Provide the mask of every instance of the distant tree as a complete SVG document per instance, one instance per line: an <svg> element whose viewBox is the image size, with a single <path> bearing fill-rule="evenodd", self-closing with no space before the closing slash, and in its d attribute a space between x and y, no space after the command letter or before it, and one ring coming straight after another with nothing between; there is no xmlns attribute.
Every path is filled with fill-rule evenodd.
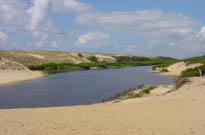
<svg viewBox="0 0 205 135"><path fill-rule="evenodd" d="M78 53L78 56L81 58L84 56L80 53Z"/></svg>
<svg viewBox="0 0 205 135"><path fill-rule="evenodd" d="M97 60L98 62L97 57L93 56L91 56L87 59L93 62L97 62Z"/></svg>

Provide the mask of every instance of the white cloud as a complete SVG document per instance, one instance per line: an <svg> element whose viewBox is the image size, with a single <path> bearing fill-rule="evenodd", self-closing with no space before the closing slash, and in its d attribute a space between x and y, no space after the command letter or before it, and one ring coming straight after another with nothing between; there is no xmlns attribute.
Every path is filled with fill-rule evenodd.
<svg viewBox="0 0 205 135"><path fill-rule="evenodd" d="M199 40L204 40L205 42L205 26L203 26L197 36L199 38L201 39Z"/></svg>
<svg viewBox="0 0 205 135"><path fill-rule="evenodd" d="M6 33L0 31L0 43L1 41L4 42L6 41L8 37Z"/></svg>
<svg viewBox="0 0 205 135"><path fill-rule="evenodd" d="M78 16L77 15L77 19L78 23L86 25L95 25L107 28L107 29L116 30L124 30L122 31L129 30L137 31L146 30L153 31L163 29L168 29L181 28L193 26L199 23L181 14L169 13L165 13L161 11L153 10L143 10L145 11L127 12L119 12L103 13L97 12L99 13L82 14Z"/></svg>
<svg viewBox="0 0 205 135"><path fill-rule="evenodd" d="M28 28L28 29L33 30L35 30L42 21L46 16L49 2L51 0L34 0L33 2L33 6L26 11L31 15L30 25L29 23Z"/></svg>
<svg viewBox="0 0 205 135"><path fill-rule="evenodd" d="M47 18L47 14L50 3L52 6L54 11L59 12L65 12L84 13L89 11L93 8L87 4L80 2L79 2L75 0L33 0L33 6L28 9L27 11L31 16L30 24L27 26L29 30L35 30L40 24L42 22Z"/></svg>
<svg viewBox="0 0 205 135"><path fill-rule="evenodd" d="M92 7L89 5L85 3L74 0L52 0L52 5L55 11L62 12L66 12L64 11L68 12L83 13L88 12L92 10Z"/></svg>
<svg viewBox="0 0 205 135"><path fill-rule="evenodd" d="M6 33L13 33L19 36L30 36L28 39L32 38L29 45L40 48L52 47L56 48L60 43L60 39L67 38L76 37L76 32L68 32L73 30L63 29L60 25L56 26L52 22L52 13L57 12L63 15L70 13L76 15L76 20L78 24L86 26L93 27L98 31L107 31L112 32L117 36L126 38L118 40L123 40L124 47L119 47L119 50L141 53L140 50L145 52L147 47L151 51L159 49L166 54L173 55L171 52L178 53L179 55L205 53L205 26L198 31L192 28L200 23L182 14L174 13L169 13L157 10L145 10L130 12L108 12L104 13L95 9L90 5L85 3L81 0L15 0L0 0L0 40L5 42L8 38ZM101 32L89 32L80 36L74 44L79 47L92 48L98 48L109 43L111 35ZM133 45L130 45L128 40L132 40ZM135 48L134 44L137 44L137 49ZM138 39L143 42L137 42ZM111 43L114 46L113 39ZM77 31L78 33L83 31Z"/></svg>
<svg viewBox="0 0 205 135"><path fill-rule="evenodd" d="M47 35L45 34L44 36L43 34L38 42L31 42L27 43L28 48L29 47L34 46L36 48L40 48L47 43Z"/></svg>
<svg viewBox="0 0 205 135"><path fill-rule="evenodd" d="M5 31L12 32L16 32L16 31L21 29L22 32L22 30L27 22L28 22L28 16L26 12L25 13L25 9L27 5L27 4L25 0L22 0L20 3L19 0L0 0L0 29L3 29Z"/></svg>
<svg viewBox="0 0 205 135"><path fill-rule="evenodd" d="M75 45L78 47L89 48L96 48L100 47L104 45L106 45L106 44L108 40L111 36L108 34L101 32L89 32L85 34L80 36L76 42L75 41Z"/></svg>
<svg viewBox="0 0 205 135"><path fill-rule="evenodd" d="M51 41L51 46L54 48L58 48L58 43L55 41Z"/></svg>
<svg viewBox="0 0 205 135"><path fill-rule="evenodd" d="M178 53L178 56L188 55L200 53L204 53L205 52L204 48L205 44L205 27L202 27L201 31L199 32L193 29L192 26L196 26L200 23L182 14L174 13L168 13L156 10L142 10L144 11L128 12L112 12L108 13L96 12L91 12L88 14L81 14L76 17L77 22L80 24L92 27L97 27L97 28L109 30L114 32L118 32L122 33L126 35L134 35L145 42L141 45L145 47L143 48L148 48L152 50L159 50L159 49L164 51L166 56L166 52L169 52L168 55L171 55L170 50L175 53ZM127 46L127 52L133 52L132 46Z"/></svg>

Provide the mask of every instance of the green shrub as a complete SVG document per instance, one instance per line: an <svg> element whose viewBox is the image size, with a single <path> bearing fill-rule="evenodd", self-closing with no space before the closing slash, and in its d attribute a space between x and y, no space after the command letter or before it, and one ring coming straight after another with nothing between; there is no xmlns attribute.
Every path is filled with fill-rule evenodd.
<svg viewBox="0 0 205 135"><path fill-rule="evenodd" d="M199 57L194 57L183 60L189 64L200 63L205 64L205 56L197 56Z"/></svg>
<svg viewBox="0 0 205 135"><path fill-rule="evenodd" d="M154 65L152 68L153 71L157 69L156 65L155 67Z"/></svg>
<svg viewBox="0 0 205 135"><path fill-rule="evenodd" d="M125 99L129 99L133 98L142 97L142 94L140 93L135 93L132 91L130 92L124 92L121 96L120 94L120 98L121 100Z"/></svg>
<svg viewBox="0 0 205 135"><path fill-rule="evenodd" d="M97 62L98 61L97 57L93 56L91 56L87 59L93 62Z"/></svg>
<svg viewBox="0 0 205 135"><path fill-rule="evenodd" d="M149 87L145 89L144 88L141 92L145 94L149 94L150 92L151 91L155 89L156 88L158 88L156 86L152 86L150 87Z"/></svg>
<svg viewBox="0 0 205 135"><path fill-rule="evenodd" d="M166 69L164 68L159 71L161 72L170 72Z"/></svg>
<svg viewBox="0 0 205 135"><path fill-rule="evenodd" d="M150 92L151 91L155 89L156 88L158 88L156 86L153 86L149 87L145 89L144 89L138 93L136 93L132 91L125 92L120 95L120 99L122 100L126 99L137 98L141 97L145 94L149 94Z"/></svg>
<svg viewBox="0 0 205 135"><path fill-rule="evenodd" d="M199 70L201 70L202 74L205 75L205 65L203 65L195 68L191 68L186 70L182 72L181 77L189 77L200 76Z"/></svg>
<svg viewBox="0 0 205 135"><path fill-rule="evenodd" d="M78 56L81 58L83 58L83 55L80 53L78 53Z"/></svg>
<svg viewBox="0 0 205 135"><path fill-rule="evenodd" d="M134 97L140 98L138 97L142 97L142 94L138 93L134 95L136 96Z"/></svg>

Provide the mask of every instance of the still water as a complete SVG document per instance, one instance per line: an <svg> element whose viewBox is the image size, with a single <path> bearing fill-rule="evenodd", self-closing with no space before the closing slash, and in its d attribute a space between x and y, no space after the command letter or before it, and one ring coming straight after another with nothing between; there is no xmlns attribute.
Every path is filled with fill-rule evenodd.
<svg viewBox="0 0 205 135"><path fill-rule="evenodd" d="M132 88L139 84L143 83L147 86L164 85L172 83L172 78L157 75L156 73L149 73L150 66L146 66L144 67L136 67L119 69L97 70L81 71L50 75L40 79L9 85L4 85L0 86L0 109L13 108L25 108L48 107L63 106L78 105L96 103L101 102L102 99L116 94L116 93L124 91L126 89Z"/></svg>

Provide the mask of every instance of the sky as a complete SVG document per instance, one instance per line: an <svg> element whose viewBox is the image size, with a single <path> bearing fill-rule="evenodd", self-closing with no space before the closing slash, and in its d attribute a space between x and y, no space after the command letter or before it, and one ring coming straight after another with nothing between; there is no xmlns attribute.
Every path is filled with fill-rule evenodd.
<svg viewBox="0 0 205 135"><path fill-rule="evenodd" d="M142 56L169 56L178 58L182 58L203 55L205 55L205 0L156 0L152 1L148 0L0 0L0 49L13 50L54 50L61 51L111 53L127 53Z"/></svg>

